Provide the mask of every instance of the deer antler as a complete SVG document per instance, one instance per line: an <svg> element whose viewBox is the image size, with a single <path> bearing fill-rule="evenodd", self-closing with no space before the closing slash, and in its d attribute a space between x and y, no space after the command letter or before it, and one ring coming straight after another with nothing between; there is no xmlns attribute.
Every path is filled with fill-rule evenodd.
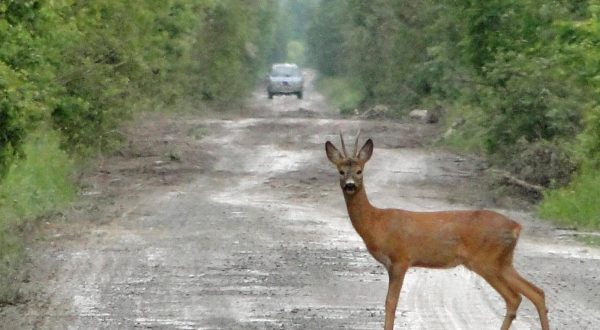
<svg viewBox="0 0 600 330"><path fill-rule="evenodd" d="M341 131L339 132L342 148L342 150L344 154L345 159L346 158L348 157L347 152L344 141L343 136Z"/></svg>
<svg viewBox="0 0 600 330"><path fill-rule="evenodd" d="M385 313L384 330L393 330L397 305L404 278L409 267L450 268L462 264L483 277L503 298L506 303L506 311L501 330L508 330L515 317L523 295L536 306L542 330L550 330L544 291L521 277L512 264L514 251L522 226L507 217L493 211L479 210L412 212L399 209L380 209L371 205L364 188L362 172L373 151L373 142L369 139L358 152L359 129L356 139L352 159L348 159L341 131L340 135L344 156L327 141L326 146L326 155L340 173L340 183L352 225L363 240L372 256L386 267L389 277L388 291L385 302Z"/></svg>
<svg viewBox="0 0 600 330"><path fill-rule="evenodd" d="M361 133L361 129L359 127L358 132L356 137L355 144L353 153L353 157L357 157L358 155L358 150L359 138Z"/></svg>

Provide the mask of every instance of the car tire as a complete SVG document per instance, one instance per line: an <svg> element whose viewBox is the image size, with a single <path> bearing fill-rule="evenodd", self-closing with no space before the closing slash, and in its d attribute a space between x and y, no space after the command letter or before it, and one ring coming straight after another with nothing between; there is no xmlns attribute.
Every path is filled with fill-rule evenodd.
<svg viewBox="0 0 600 330"><path fill-rule="evenodd" d="M269 99L273 99L273 93L268 93L268 97Z"/></svg>
<svg viewBox="0 0 600 330"><path fill-rule="evenodd" d="M304 98L303 97L303 92L298 92L297 94L297 98L300 99Z"/></svg>

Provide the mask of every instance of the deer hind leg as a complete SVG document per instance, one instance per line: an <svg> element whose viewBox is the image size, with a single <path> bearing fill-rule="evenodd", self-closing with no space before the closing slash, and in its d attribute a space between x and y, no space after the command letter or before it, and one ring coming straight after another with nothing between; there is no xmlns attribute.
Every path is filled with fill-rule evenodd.
<svg viewBox="0 0 600 330"><path fill-rule="evenodd" d="M514 290L526 296L535 306L538 312L542 329L543 330L549 330L549 325L547 313L548 313L545 302L545 296L544 291L523 278L512 266L502 269L501 275L509 284Z"/></svg>
<svg viewBox="0 0 600 330"><path fill-rule="evenodd" d="M508 282L496 272L490 273L492 272L476 272L479 274L502 296L506 303L506 314L501 327L501 330L508 330L516 317L516 313L519 306L522 300L522 298L520 294L512 288Z"/></svg>
<svg viewBox="0 0 600 330"><path fill-rule="evenodd" d="M392 266L388 269L389 277L389 285L385 305L385 317L384 330L393 330L396 310L400 292L402 287L407 267L403 266L397 267Z"/></svg>

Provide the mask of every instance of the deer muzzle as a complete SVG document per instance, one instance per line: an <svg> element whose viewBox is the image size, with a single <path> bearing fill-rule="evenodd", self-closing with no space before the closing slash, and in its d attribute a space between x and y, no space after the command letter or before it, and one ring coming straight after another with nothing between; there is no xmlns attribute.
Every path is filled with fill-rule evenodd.
<svg viewBox="0 0 600 330"><path fill-rule="evenodd" d="M343 188L344 192L349 193L355 193L357 189L356 183L351 178L344 183Z"/></svg>

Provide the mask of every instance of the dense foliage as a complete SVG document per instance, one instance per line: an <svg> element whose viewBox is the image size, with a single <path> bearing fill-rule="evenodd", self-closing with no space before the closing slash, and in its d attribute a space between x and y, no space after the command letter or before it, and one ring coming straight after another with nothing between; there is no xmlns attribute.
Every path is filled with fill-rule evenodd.
<svg viewBox="0 0 600 330"><path fill-rule="evenodd" d="M499 0L485 1L463 0L456 1L360 0L323 0L308 29L307 43L310 60L319 70L333 79L357 80L361 93L350 92L364 97L355 105L365 109L379 103L387 104L400 116L415 107L440 107L444 109L448 126L454 126L446 136L448 143L487 153L493 164L509 169L516 175L532 183L555 188L569 183L575 170L598 173L600 169L600 107L598 100L600 77L600 2L596 0ZM574 178L589 178L591 174L587 173ZM593 222L600 223L600 213Z"/></svg>
<svg viewBox="0 0 600 330"><path fill-rule="evenodd" d="M247 95L274 49L275 20L278 9L278 0L237 1L233 0L159 0L137 1L107 0L0 0L0 303L15 300L14 271L19 261L19 230L26 221L50 212L72 198L73 159L83 159L111 150L120 143L119 126L136 110L191 108L201 110L205 104L231 101Z"/></svg>
<svg viewBox="0 0 600 330"><path fill-rule="evenodd" d="M146 105L180 101L181 98L224 101L241 96L254 84L258 69L263 69L272 40L272 23L278 8L275 0L240 1L182 0L132 2L114 0L88 1L66 0L51 1L37 0L2 0L0 4L0 79L1 131L0 169L5 169L18 153L20 145L28 130L43 122L48 122L63 135L63 147L70 151L84 152L107 150L118 138L118 124L141 103Z"/></svg>

